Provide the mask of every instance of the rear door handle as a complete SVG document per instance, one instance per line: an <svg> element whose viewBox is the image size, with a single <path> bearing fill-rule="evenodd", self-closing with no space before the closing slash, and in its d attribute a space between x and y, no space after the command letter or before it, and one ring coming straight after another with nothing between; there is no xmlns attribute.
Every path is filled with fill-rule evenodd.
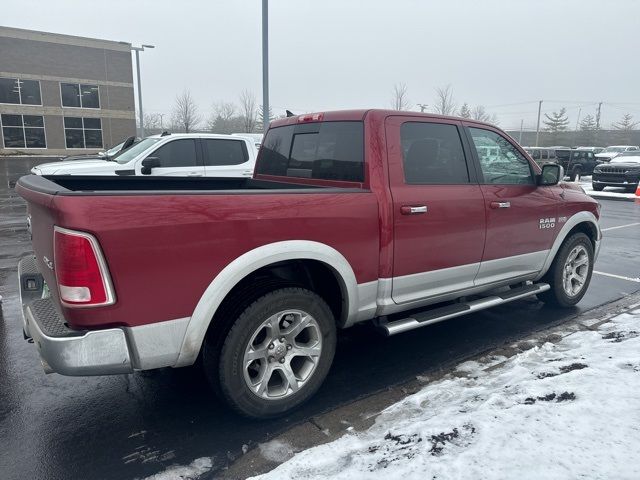
<svg viewBox="0 0 640 480"><path fill-rule="evenodd" d="M427 212L427 206L422 205L424 206L401 206L401 214L406 215L411 215L422 214Z"/></svg>
<svg viewBox="0 0 640 480"><path fill-rule="evenodd" d="M198 172L189 172L187 175L187 176L192 177L198 177L203 176L203 174Z"/></svg>
<svg viewBox="0 0 640 480"><path fill-rule="evenodd" d="M502 202L492 201L490 205L492 209L506 208L510 208L511 206L510 202Z"/></svg>

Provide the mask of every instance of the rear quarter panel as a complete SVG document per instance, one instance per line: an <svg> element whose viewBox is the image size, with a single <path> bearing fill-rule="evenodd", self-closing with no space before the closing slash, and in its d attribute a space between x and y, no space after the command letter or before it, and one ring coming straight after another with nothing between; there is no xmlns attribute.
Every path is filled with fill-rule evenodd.
<svg viewBox="0 0 640 480"><path fill-rule="evenodd" d="M352 266L359 284L377 279L379 243L377 200L371 192L361 193L257 194L227 195L223 194L55 196L52 204L59 226L91 233L97 238L106 259L116 293L117 303L108 307L85 309L62 308L65 318L75 327L134 326L190 316L206 288L224 267L239 256L262 245L285 240L311 240L327 244L340 252Z"/></svg>

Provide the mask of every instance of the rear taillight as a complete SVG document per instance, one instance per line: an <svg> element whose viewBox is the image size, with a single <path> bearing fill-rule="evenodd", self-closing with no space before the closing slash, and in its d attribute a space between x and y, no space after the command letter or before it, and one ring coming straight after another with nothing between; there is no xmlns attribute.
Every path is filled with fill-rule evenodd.
<svg viewBox="0 0 640 480"><path fill-rule="evenodd" d="M60 299L65 306L101 306L113 304L115 300L106 266L96 239L91 234L55 227L54 232L54 265Z"/></svg>

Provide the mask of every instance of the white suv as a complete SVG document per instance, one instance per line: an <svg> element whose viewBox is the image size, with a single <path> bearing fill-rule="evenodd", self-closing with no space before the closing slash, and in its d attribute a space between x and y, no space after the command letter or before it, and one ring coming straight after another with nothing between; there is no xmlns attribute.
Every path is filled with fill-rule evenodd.
<svg viewBox="0 0 640 480"><path fill-rule="evenodd" d="M257 151L252 139L237 136L208 134L165 134L147 137L117 155L110 160L95 159L54 162L39 165L30 170L33 174L43 175L144 175L187 176L244 177L252 177L255 164Z"/></svg>
<svg viewBox="0 0 640 480"><path fill-rule="evenodd" d="M613 158L619 155L620 153L628 151L638 151L638 146L619 145L617 146L611 146L607 147L599 153L598 152L595 156L597 160L608 162Z"/></svg>

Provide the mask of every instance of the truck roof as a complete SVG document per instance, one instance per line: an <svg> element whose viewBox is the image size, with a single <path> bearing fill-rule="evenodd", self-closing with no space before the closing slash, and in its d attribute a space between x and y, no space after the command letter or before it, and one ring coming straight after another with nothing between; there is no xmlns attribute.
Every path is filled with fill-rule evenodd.
<svg viewBox="0 0 640 480"><path fill-rule="evenodd" d="M276 127L300 123L304 121L360 121L364 120L365 116L373 114L379 117L395 116L402 115L400 116L422 117L432 119L440 119L457 120L480 125L496 127L488 123L466 118L441 115L433 113L426 113L411 111L401 111L389 109L353 109L351 110L339 110L319 112L307 113L297 115L272 121L269 127ZM315 115L322 115L317 119Z"/></svg>

